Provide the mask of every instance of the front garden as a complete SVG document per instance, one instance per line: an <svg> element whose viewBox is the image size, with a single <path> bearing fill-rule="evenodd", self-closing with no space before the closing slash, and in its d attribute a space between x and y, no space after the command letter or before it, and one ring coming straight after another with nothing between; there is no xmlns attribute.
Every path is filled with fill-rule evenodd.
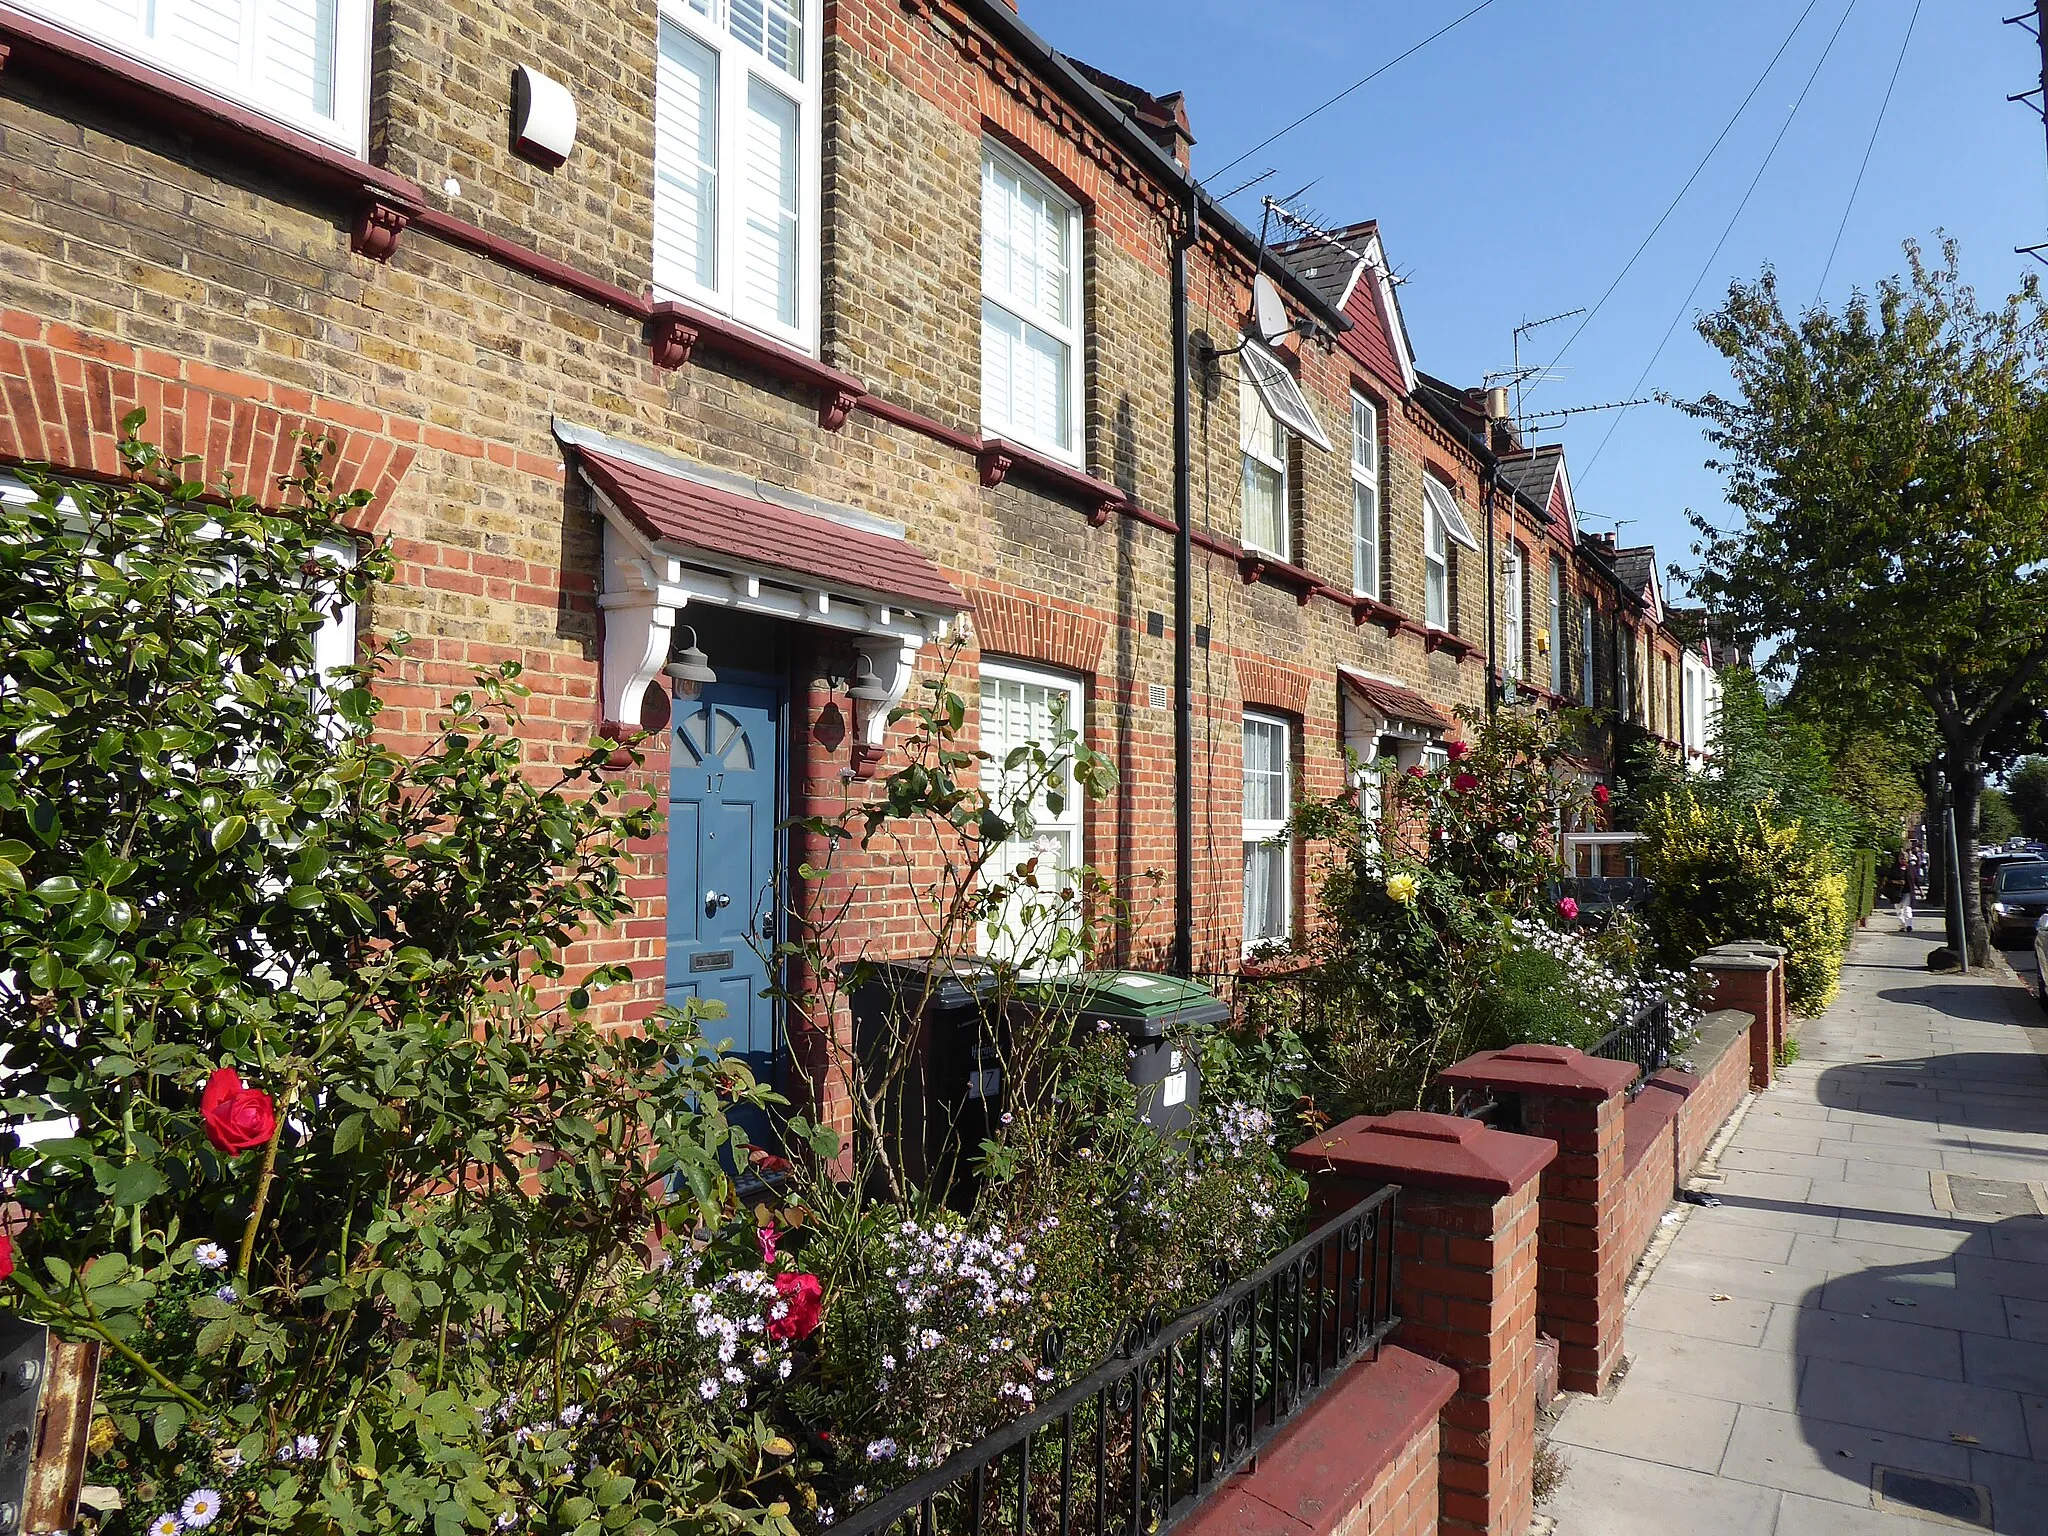
<svg viewBox="0 0 2048 1536"><path fill-rule="evenodd" d="M1131 1489L1128 1521L1154 1525L1248 1453L1304 1379L1376 1338L1390 1287L1374 1288L1391 1205L1316 1239L1287 1149L1347 1115L1444 1104L1435 1073L1476 1049L1534 1040L1595 1048L1651 997L1692 1006L1657 922L1585 931L1554 893L1558 831L1591 815L1594 796L1558 726L1505 713L1440 768L1393 774L1370 825L1352 796L1301 811L1319 909L1299 952L1265 958L1230 1022L1175 1031L1200 1083L1178 1117L1132 1084L1143 1041L1056 981L1139 920L1147 894L1057 863L1037 818L1115 777L1069 728L993 764L966 743L967 706L943 676L900 712L906 743L874 796L791 828L809 898L776 956L784 1011L809 1045L783 1103L720 1046L718 1019L687 1008L616 1030L593 1022L616 968L571 969L576 936L627 915L632 851L659 823L606 742L558 773L523 760L517 667L479 677L428 738L400 751L378 732L383 687L405 676L404 637L372 645L358 668L318 675L314 639L328 614L373 595L385 558L337 559L353 499L333 496L310 450L289 516L194 485L132 434L122 486L38 483L0 528L0 964L12 1223L0 1296L15 1316L103 1347L81 1530L720 1532L808 1536L931 1488L933 1521L1110 1524L1111 1489ZM885 882L920 916L924 983L895 986L848 938L848 914ZM972 987L973 1095L936 1095L938 992ZM1004 1434L1017 1467L1056 1462L1059 1508L1015 1471L950 1480L941 1467ZM1019 1435L1057 1398L1062 1432ZM775 1146L752 1145L742 1126L778 1125Z"/></svg>

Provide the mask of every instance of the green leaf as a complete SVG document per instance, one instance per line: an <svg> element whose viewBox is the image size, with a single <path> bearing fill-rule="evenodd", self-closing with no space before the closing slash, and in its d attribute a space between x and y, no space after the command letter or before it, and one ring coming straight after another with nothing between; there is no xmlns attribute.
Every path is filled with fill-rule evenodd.
<svg viewBox="0 0 2048 1536"><path fill-rule="evenodd" d="M77 880L67 874L48 877L39 883L31 893L45 906L59 907L68 905L79 897L81 888Z"/></svg>
<svg viewBox="0 0 2048 1536"><path fill-rule="evenodd" d="M201 1328L194 1346L195 1352L200 1359L210 1359L226 1350L233 1341L238 1331L235 1320L230 1318L217 1318L208 1322Z"/></svg>
<svg viewBox="0 0 2048 1536"><path fill-rule="evenodd" d="M174 1401L161 1406L154 1416L152 1427L154 1437L159 1447L169 1449L177 1439L186 1422L187 1414L183 1404Z"/></svg>
<svg viewBox="0 0 2048 1536"><path fill-rule="evenodd" d="M241 841L247 831L248 824L246 818L239 814L232 814L215 823L210 832L210 841L214 853L222 853L232 848Z"/></svg>
<svg viewBox="0 0 2048 1536"><path fill-rule="evenodd" d="M157 1168L145 1162L132 1162L123 1166L113 1179L109 1192L109 1202L118 1208L139 1205L160 1193L168 1186Z"/></svg>

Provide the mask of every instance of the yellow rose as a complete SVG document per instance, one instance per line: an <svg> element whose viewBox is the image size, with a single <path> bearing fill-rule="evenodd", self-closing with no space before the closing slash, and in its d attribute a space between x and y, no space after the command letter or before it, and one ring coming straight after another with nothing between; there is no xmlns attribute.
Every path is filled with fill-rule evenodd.
<svg viewBox="0 0 2048 1536"><path fill-rule="evenodd" d="M1397 873L1389 878L1386 883L1386 892L1394 901L1408 905L1414 901L1418 890L1417 882L1412 875L1405 873Z"/></svg>

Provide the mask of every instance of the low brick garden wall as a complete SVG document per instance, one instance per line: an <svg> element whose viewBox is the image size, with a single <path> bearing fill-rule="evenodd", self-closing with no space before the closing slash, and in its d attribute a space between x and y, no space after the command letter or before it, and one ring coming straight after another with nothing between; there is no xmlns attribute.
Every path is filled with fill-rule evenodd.
<svg viewBox="0 0 2048 1536"><path fill-rule="evenodd" d="M1667 1068L1653 1075L1624 1115L1624 1176L1620 1216L1628 1268L1633 1269L1653 1240L1664 1211L1748 1091L1751 1069L1750 1037L1753 1030L1768 1029L1768 1023L1731 1009L1709 1014L1690 1053L1693 1072Z"/></svg>

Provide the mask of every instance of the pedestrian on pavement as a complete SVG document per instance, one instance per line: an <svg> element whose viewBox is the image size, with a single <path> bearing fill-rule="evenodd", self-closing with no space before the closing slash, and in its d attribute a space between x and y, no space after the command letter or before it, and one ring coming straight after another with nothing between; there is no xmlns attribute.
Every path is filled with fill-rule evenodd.
<svg viewBox="0 0 2048 1536"><path fill-rule="evenodd" d="M1913 914L1912 905L1913 889L1912 874L1905 855L1902 851L1887 873L1882 888L1883 899L1894 903L1901 934L1913 933Z"/></svg>

